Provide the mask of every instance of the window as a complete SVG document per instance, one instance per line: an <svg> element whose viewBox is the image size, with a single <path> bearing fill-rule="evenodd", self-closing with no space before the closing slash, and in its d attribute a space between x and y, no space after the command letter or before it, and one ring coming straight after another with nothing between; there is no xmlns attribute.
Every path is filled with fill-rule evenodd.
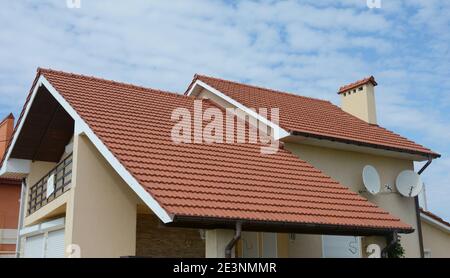
<svg viewBox="0 0 450 278"><path fill-rule="evenodd" d="M262 233L262 257L265 258L276 258L277 256L277 234L275 233Z"/></svg>
<svg viewBox="0 0 450 278"><path fill-rule="evenodd" d="M348 236L335 236L324 235L322 238L322 242L323 258L361 258L361 242L360 237Z"/></svg>

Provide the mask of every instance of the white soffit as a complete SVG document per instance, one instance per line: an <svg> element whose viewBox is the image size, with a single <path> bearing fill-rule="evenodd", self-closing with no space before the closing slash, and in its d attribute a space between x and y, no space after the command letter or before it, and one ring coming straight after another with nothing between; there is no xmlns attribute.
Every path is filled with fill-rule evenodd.
<svg viewBox="0 0 450 278"><path fill-rule="evenodd" d="M24 177L29 174L31 166L31 162L30 160L20 159L10 158L12 159L5 160L0 170L0 176L7 178L10 177Z"/></svg>
<svg viewBox="0 0 450 278"><path fill-rule="evenodd" d="M209 91L215 95L229 103L235 107L243 111L247 114L255 118L259 121L270 127L274 130L274 136L275 140L279 140L290 135L289 133L278 125L270 121L256 112L233 99L216 89L211 86L200 80L196 80L195 82L186 95L190 96L197 86L199 86Z"/></svg>
<svg viewBox="0 0 450 278"><path fill-rule="evenodd" d="M79 115L74 109L49 82L42 74L38 80L25 110L24 115L18 125L17 131L14 135L12 142L5 157L5 162L9 160L10 155L15 143L24 123L39 87L44 86L57 101L74 120L75 122L75 135L85 134L103 156L119 175L155 214L160 218L162 222L167 223L173 220L170 216L159 204L139 183L123 165L119 161L96 135L83 119ZM3 163L1 171L3 171L7 163Z"/></svg>

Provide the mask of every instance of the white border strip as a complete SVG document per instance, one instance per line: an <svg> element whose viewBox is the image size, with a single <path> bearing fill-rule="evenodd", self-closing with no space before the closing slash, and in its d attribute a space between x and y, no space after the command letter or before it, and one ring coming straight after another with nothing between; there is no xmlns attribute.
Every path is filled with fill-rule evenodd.
<svg viewBox="0 0 450 278"><path fill-rule="evenodd" d="M45 222L28 227L22 228L19 233L19 237L26 236L30 236L48 231L51 231L60 229L65 228L65 218L63 217L61 218L60 218Z"/></svg>
<svg viewBox="0 0 450 278"><path fill-rule="evenodd" d="M187 95L190 96L196 87L196 86L200 86L226 101L239 109L243 111L247 114L255 118L259 121L270 127L274 129L274 139L277 140L291 135L285 130L278 125L270 121L266 118L233 99L216 89L202 81L197 79L189 91L188 91Z"/></svg>
<svg viewBox="0 0 450 278"><path fill-rule="evenodd" d="M77 135L84 133L119 175L133 190L152 211L165 223L172 222L172 218L160 205L139 183L111 152L73 108L57 91L43 75L41 75L38 80L34 89L31 97L21 121L15 134L7 155L4 161L7 161L13 148L31 106L39 87L43 84L47 89L58 102L75 121L75 131ZM4 163L1 170L5 167L6 163Z"/></svg>
<svg viewBox="0 0 450 278"><path fill-rule="evenodd" d="M430 224L436 226L441 229L448 233L450 233L450 227L449 227L438 221L421 212L420 214L421 218L421 219Z"/></svg>

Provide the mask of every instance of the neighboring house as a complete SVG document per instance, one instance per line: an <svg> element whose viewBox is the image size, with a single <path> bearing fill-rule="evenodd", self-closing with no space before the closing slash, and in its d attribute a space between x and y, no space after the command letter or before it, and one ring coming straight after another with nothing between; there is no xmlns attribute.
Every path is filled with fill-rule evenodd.
<svg viewBox="0 0 450 278"><path fill-rule="evenodd" d="M15 257L16 251L17 232L19 211L19 205L21 185L21 180L13 179L0 178L0 257ZM2 158L11 137L14 127L14 118L12 113L0 122L0 159Z"/></svg>
<svg viewBox="0 0 450 278"><path fill-rule="evenodd" d="M367 257L367 246L378 243L384 256L399 233L407 257L419 257L421 252L418 229L419 219L417 199L401 197L394 189L374 196L363 192L361 171L366 164L374 165L380 173L382 184L394 187L396 177L402 170L413 169L413 161L430 161L440 155L376 125L374 93L375 80L371 77L340 89L344 111L329 102L209 77L196 75L185 96L92 77L39 68L0 170L0 176L26 178L26 191L22 209L19 251L22 257L109 257L132 256L168 257ZM260 143L174 143L171 136L174 123L173 111L184 111L198 117L195 107L200 98L203 108L238 108L250 116L247 127L252 124L252 117L267 125L272 135L283 143L274 154L262 154ZM255 113L250 108L279 108L281 118L278 123ZM192 127L201 129L194 121ZM191 119L184 127L191 127Z"/></svg>
<svg viewBox="0 0 450 278"><path fill-rule="evenodd" d="M421 217L422 229L424 244L425 258L450 258L450 223L444 220L438 216L428 211L421 209L420 213Z"/></svg>

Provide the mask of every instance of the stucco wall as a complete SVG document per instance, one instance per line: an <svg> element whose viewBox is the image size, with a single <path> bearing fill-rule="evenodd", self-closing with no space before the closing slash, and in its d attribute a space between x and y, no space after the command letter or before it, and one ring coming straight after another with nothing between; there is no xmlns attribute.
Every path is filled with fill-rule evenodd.
<svg viewBox="0 0 450 278"><path fill-rule="evenodd" d="M27 215L28 207L28 198L30 188L34 185L47 174L57 165L56 163L39 161L34 161L33 163L32 161L30 168L30 172L26 179L26 189L25 200L24 211L25 215Z"/></svg>
<svg viewBox="0 0 450 278"><path fill-rule="evenodd" d="M408 160L373 155L348 151L344 151L314 146L292 143L286 143L285 147L292 152L344 185L348 186L352 191L357 192L363 189L362 174L363 167L368 164L373 165L378 171L380 175L382 185L389 184L395 189L395 179L400 172L407 169L413 169L413 162ZM396 193L381 193L374 196L367 193L362 193L362 196L381 207L411 226L415 229L417 228L414 200L411 198L406 198ZM405 249L406 253L406 257L419 257L420 253L418 237L416 230L413 234L402 235L401 243Z"/></svg>
<svg viewBox="0 0 450 278"><path fill-rule="evenodd" d="M422 231L424 243L424 250L430 250L432 258L450 258L450 232L445 232L429 223L422 220Z"/></svg>
<svg viewBox="0 0 450 278"><path fill-rule="evenodd" d="M66 244L71 243L79 245L81 249L81 257L115 257L135 255L136 239L136 211L138 199L128 186L118 175L87 138L82 135L75 138L74 147L73 191L72 198L68 200L66 216Z"/></svg>
<svg viewBox="0 0 450 278"><path fill-rule="evenodd" d="M177 228L166 227L159 221L155 215L147 214L137 214L137 221L136 248L136 256L140 256L162 258L172 257L183 258L201 258L205 257L205 240L201 239L199 229Z"/></svg>
<svg viewBox="0 0 450 278"><path fill-rule="evenodd" d="M295 234L295 240L289 240L289 257L294 258L322 258L322 235Z"/></svg>

